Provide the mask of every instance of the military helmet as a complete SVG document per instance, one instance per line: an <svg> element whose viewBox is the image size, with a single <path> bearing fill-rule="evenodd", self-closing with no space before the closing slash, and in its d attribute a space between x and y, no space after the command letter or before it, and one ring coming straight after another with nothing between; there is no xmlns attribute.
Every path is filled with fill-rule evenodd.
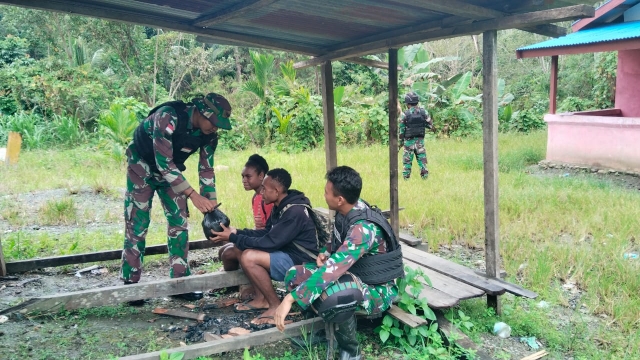
<svg viewBox="0 0 640 360"><path fill-rule="evenodd" d="M415 105L419 103L419 96L414 92L410 92L404 95L404 103L406 104Z"/></svg>

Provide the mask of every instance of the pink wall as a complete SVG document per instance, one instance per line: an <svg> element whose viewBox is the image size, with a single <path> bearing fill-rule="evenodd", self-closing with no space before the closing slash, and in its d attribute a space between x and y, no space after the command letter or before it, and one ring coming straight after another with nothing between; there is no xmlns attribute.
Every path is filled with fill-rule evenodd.
<svg viewBox="0 0 640 360"><path fill-rule="evenodd" d="M640 86L640 48L633 50L627 50L619 51L618 56L618 63L616 89L615 107L622 110L622 116L627 117L640 117L640 100L639 96Z"/></svg>
<svg viewBox="0 0 640 360"><path fill-rule="evenodd" d="M547 160L558 163L563 163L640 173L640 117L633 118L623 117L576 115L569 113L563 114L546 114L545 119L548 125Z"/></svg>

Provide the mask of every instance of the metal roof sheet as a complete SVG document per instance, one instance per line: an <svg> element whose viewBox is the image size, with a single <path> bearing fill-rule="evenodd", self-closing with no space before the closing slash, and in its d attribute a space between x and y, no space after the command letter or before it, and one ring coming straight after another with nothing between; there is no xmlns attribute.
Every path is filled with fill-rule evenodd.
<svg viewBox="0 0 640 360"><path fill-rule="evenodd" d="M576 46L581 45L610 42L629 39L640 38L640 21L614 24L591 29L583 30L558 38L549 40L519 48L517 51L522 51Z"/></svg>

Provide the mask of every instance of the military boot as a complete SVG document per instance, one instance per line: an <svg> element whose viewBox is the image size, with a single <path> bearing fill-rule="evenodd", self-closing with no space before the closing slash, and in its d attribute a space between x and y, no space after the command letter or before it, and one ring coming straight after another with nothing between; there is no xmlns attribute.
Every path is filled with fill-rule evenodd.
<svg viewBox="0 0 640 360"><path fill-rule="evenodd" d="M335 325L335 329L334 332L339 351L339 360L360 360L362 359L357 338L357 323L355 315L353 315L347 320L341 323Z"/></svg>

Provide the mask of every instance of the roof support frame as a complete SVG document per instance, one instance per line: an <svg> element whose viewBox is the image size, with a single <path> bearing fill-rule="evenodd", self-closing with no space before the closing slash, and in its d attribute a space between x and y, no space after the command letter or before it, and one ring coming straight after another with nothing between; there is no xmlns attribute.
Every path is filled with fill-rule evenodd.
<svg viewBox="0 0 640 360"><path fill-rule="evenodd" d="M277 1L278 0L246 0L228 8L218 11L206 13L195 19L192 23L193 26L204 27L209 27L245 14L259 8L267 6Z"/></svg>
<svg viewBox="0 0 640 360"><path fill-rule="evenodd" d="M451 37L476 34L490 30L500 30L523 26L531 26L549 23L555 21L561 21L579 18L592 17L595 12L594 8L586 5L578 5L562 8L512 15L496 19L492 19L454 26L443 26L444 23L451 21L444 18L441 22L405 28L401 35L389 36L389 33L385 33L344 44L342 46L331 49L322 55L306 61L304 65L309 66L317 65L327 60L336 60L378 52L391 47L399 47L419 42L432 41ZM391 33L397 34L398 30Z"/></svg>
<svg viewBox="0 0 640 360"><path fill-rule="evenodd" d="M511 15L510 13L504 12L481 6L471 4L458 0L433 0L429 1L411 0L397 0L401 3L429 10L476 20L485 20L495 18L499 18ZM520 27L521 30L552 37L557 37L566 35L566 30L555 25L547 24L530 27Z"/></svg>
<svg viewBox="0 0 640 360"><path fill-rule="evenodd" d="M197 27L190 24L184 23L184 19L171 18L154 14L142 14L135 12L76 1L46 0L30 0L26 2L19 0L0 0L0 4L6 4L42 10L54 11L88 16L111 20L174 30L203 36L224 41L237 41L255 47L275 48L305 54L317 54L318 52L316 48L306 46L302 44L281 41L266 37L252 36L218 30Z"/></svg>

